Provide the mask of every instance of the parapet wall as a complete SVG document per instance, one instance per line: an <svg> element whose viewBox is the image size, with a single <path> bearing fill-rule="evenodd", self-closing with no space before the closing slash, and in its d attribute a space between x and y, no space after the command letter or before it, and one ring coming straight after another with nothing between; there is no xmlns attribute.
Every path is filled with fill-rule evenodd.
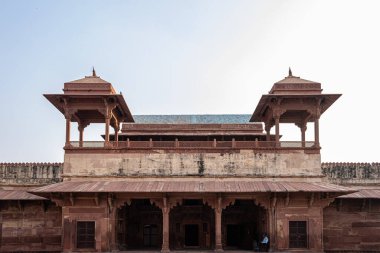
<svg viewBox="0 0 380 253"><path fill-rule="evenodd" d="M350 185L376 185L380 184L380 163L322 163L322 172L327 178L330 182L335 184Z"/></svg>
<svg viewBox="0 0 380 253"><path fill-rule="evenodd" d="M63 163L0 163L0 185L19 185L28 186L39 185L43 185L60 182L62 181L61 176L63 169Z"/></svg>
<svg viewBox="0 0 380 253"><path fill-rule="evenodd" d="M195 176L209 175L218 176L244 176L248 175L255 176L295 175L302 176L308 176L325 175L328 181L335 184L350 185L380 185L380 163L321 163L320 174L318 170L319 162L319 155L313 154L308 155L308 159L301 159L305 154L273 154L268 153L258 154L251 152L236 154L135 154L123 155L119 154L101 155L93 154L84 156L73 154L66 155L65 174L69 176L153 176L182 176L186 175ZM44 185L62 181L63 163L0 163L0 185L21 185L25 186Z"/></svg>
<svg viewBox="0 0 380 253"><path fill-rule="evenodd" d="M168 153L158 150L153 153L88 153L84 155L77 153L66 153L64 165L64 177L125 177L130 176L134 177L149 176L165 177L172 176L183 176L242 177L246 176L257 177L321 177L320 162L320 154L306 154L302 151L295 151L280 153L274 152L266 153L256 152L252 150L244 150L234 153Z"/></svg>

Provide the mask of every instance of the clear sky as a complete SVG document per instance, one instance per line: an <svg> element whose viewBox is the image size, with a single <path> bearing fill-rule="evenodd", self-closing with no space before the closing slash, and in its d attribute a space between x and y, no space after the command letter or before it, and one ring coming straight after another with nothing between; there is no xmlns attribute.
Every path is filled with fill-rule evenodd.
<svg viewBox="0 0 380 253"><path fill-rule="evenodd" d="M302 78L321 82L325 93L343 93L341 97L320 119L322 154L322 161L367 162L379 161L379 132L380 14L380 1L282 1L244 1L240 0L194 1L93 1L36 1L0 0L0 99L1 131L0 162L46 162L63 161L63 152L65 119L44 97L42 93L62 93L63 83L91 74L91 69L94 65L99 76L111 82L118 91L122 91L133 114L209 114L252 113L262 94L267 93L273 84L286 76L288 67L292 66L293 74ZM294 125L281 128L284 139L299 140L299 131ZM99 128L91 127L85 131L85 139L90 140L98 139Z"/></svg>

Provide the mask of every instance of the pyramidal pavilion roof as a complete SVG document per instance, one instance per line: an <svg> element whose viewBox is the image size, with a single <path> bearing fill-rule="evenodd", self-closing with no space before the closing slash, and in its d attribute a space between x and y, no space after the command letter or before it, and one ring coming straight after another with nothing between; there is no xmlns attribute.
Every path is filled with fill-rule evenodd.
<svg viewBox="0 0 380 253"><path fill-rule="evenodd" d="M292 72L290 68L289 67L289 71L288 76L281 80L275 83L276 84L310 84L308 83L321 84L318 82L316 82L300 78L301 77L294 76L293 77Z"/></svg>
<svg viewBox="0 0 380 253"><path fill-rule="evenodd" d="M91 76L86 76L83 78L68 82L67 81L64 85L64 93L67 94L81 93L82 94L86 93L87 94L116 94L116 92L111 83L107 81L103 80L103 79L96 75L95 69L93 68Z"/></svg>
<svg viewBox="0 0 380 253"><path fill-rule="evenodd" d="M98 84L109 84L109 82L102 79L98 76L97 76L94 68L93 68L91 76L86 76L83 78L76 80L68 82L65 83L78 84L91 84L89 83Z"/></svg>
<svg viewBox="0 0 380 253"><path fill-rule="evenodd" d="M308 80L295 76L294 77L291 70L289 67L289 72L288 76L281 80L275 83L269 93L270 94L307 94L305 93L312 94L321 94L322 90L321 87L321 83Z"/></svg>

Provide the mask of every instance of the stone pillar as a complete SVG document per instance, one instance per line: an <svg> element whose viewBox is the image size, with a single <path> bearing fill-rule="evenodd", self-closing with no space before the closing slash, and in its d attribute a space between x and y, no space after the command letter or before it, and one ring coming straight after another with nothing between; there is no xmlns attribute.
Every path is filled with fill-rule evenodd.
<svg viewBox="0 0 380 253"><path fill-rule="evenodd" d="M84 127L80 125L78 126L79 134L79 147L83 147L83 137Z"/></svg>
<svg viewBox="0 0 380 253"><path fill-rule="evenodd" d="M70 127L71 119L70 115L67 115L65 116L66 120L66 137L65 146L70 146Z"/></svg>
<svg viewBox="0 0 380 253"><path fill-rule="evenodd" d="M306 124L305 126L301 127L301 136L302 146L303 148L305 147L306 135L305 137L306 128Z"/></svg>
<svg viewBox="0 0 380 253"><path fill-rule="evenodd" d="M314 137L315 141L315 147L319 148L320 147L319 138L319 119L318 115L315 119L314 124L314 129L315 139Z"/></svg>
<svg viewBox="0 0 380 253"><path fill-rule="evenodd" d="M270 242L269 247L269 251L272 252L277 248L276 245L276 210L274 207L270 207L272 208L267 209L268 215L267 214L268 220L269 231L268 234Z"/></svg>
<svg viewBox="0 0 380 253"><path fill-rule="evenodd" d="M222 200L221 196L218 196L216 201L215 212L215 252L223 252L222 241Z"/></svg>
<svg viewBox="0 0 380 253"><path fill-rule="evenodd" d="M105 141L108 145L109 141L109 135L110 121L110 117L107 115L105 118Z"/></svg>
<svg viewBox="0 0 380 253"><path fill-rule="evenodd" d="M107 197L108 206L109 210L108 209L109 215L109 233L110 235L108 239L109 239L109 246L111 251L118 251L118 248L116 236L117 216L117 206L116 208L113 202L114 202L113 196L110 193Z"/></svg>
<svg viewBox="0 0 380 253"><path fill-rule="evenodd" d="M114 141L116 142L116 146L118 146L118 141L119 127L117 124L114 129L115 133L114 137L115 135L115 140Z"/></svg>
<svg viewBox="0 0 380 253"><path fill-rule="evenodd" d="M270 141L270 132L271 126L270 125L266 123L265 125L266 137L266 141Z"/></svg>
<svg viewBox="0 0 380 253"><path fill-rule="evenodd" d="M69 218L64 217L62 221L63 221L62 228L62 251L65 252L71 252L73 246L71 241L72 233L72 225L70 220L69 219Z"/></svg>
<svg viewBox="0 0 380 253"><path fill-rule="evenodd" d="M170 252L169 243L169 218L170 208L169 206L167 197L164 197L163 200L162 215L163 213L163 235L162 248L161 252L163 253Z"/></svg>
<svg viewBox="0 0 380 253"><path fill-rule="evenodd" d="M275 132L276 136L275 137L276 147L280 147L279 139L280 137L280 130L279 126L280 120L280 116L275 116Z"/></svg>
<svg viewBox="0 0 380 253"><path fill-rule="evenodd" d="M306 135L305 135L307 127L307 121L303 121L305 122L296 123L296 125L300 128L301 132L301 139L302 147L304 148L306 145Z"/></svg>

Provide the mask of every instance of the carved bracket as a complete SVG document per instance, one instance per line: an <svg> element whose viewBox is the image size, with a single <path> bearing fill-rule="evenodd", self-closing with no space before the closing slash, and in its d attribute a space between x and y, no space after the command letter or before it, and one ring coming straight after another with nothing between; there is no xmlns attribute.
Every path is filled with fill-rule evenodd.
<svg viewBox="0 0 380 253"><path fill-rule="evenodd" d="M276 193L272 193L270 200L270 207L272 208L276 208L277 202L277 195Z"/></svg>
<svg viewBox="0 0 380 253"><path fill-rule="evenodd" d="M115 200L113 194L109 194L107 197L107 202L109 209L110 214L114 209L114 204Z"/></svg>
<svg viewBox="0 0 380 253"><path fill-rule="evenodd" d="M70 203L73 207L75 204L74 194L72 193L70 193L69 197Z"/></svg>
<svg viewBox="0 0 380 253"><path fill-rule="evenodd" d="M235 200L235 198L224 198L220 196L219 196L215 198L209 197L211 198L203 198L203 204L210 206L213 209L217 210L222 210L228 207L229 206L234 204Z"/></svg>
<svg viewBox="0 0 380 253"><path fill-rule="evenodd" d="M308 204L309 208L310 207L313 205L315 198L315 194L316 193L312 192L309 197Z"/></svg>
<svg viewBox="0 0 380 253"><path fill-rule="evenodd" d="M57 205L55 206L58 206L63 207L64 205L64 199L62 195L61 194L55 195L52 193L50 193L50 195L49 199Z"/></svg>
<svg viewBox="0 0 380 253"><path fill-rule="evenodd" d="M17 200L17 205L19 209L20 212L24 211L24 202L21 200Z"/></svg>
<svg viewBox="0 0 380 253"><path fill-rule="evenodd" d="M288 191L285 198L285 206L289 206L290 198L290 194Z"/></svg>

